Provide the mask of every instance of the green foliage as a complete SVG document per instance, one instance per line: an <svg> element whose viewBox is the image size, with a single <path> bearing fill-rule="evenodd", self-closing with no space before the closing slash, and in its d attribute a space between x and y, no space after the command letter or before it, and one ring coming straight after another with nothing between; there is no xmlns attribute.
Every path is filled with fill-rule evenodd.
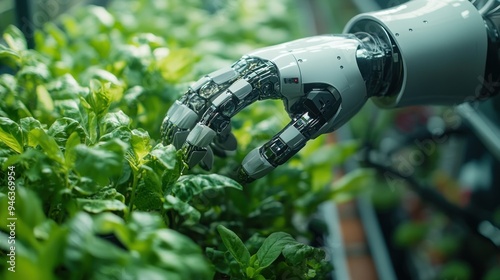
<svg viewBox="0 0 500 280"><path fill-rule="evenodd" d="M7 118L3 117L0 120L0 140L7 146L13 150L18 153L23 153L23 147L22 142L23 144L21 129L19 125L13 121Z"/></svg>
<svg viewBox="0 0 500 280"><path fill-rule="evenodd" d="M24 269L14 276L6 271L6 255L0 256L3 279L199 279L280 279L290 277L302 279L322 279L331 269L322 250L296 241L315 238L305 228L291 222L298 217L306 221L321 203L346 191L355 190L366 174L358 174L343 184L340 191L331 186L333 165L342 163L356 151L358 144L352 141L336 147L320 136L289 162L268 176L243 188L229 176L249 151L267 141L289 121L279 101L263 102L243 112L231 122L240 145L237 154L224 159L217 159L211 175L199 169L185 170L180 153L174 147L161 144L159 127L169 107L194 79L220 67L229 65L243 54L258 47L278 43L302 36L288 1L221 1L220 7L201 0L141 1L112 1L108 9L94 6L81 7L36 31L36 50L28 49L20 31L10 26L3 36L6 45L0 45L0 63L10 66L12 74L0 74L0 163L1 167L0 208L7 209L6 171L11 167L16 169L17 266ZM5 239L7 230L3 223L0 234L2 250L7 251ZM0 218L5 220L7 213L0 210Z"/></svg>
<svg viewBox="0 0 500 280"><path fill-rule="evenodd" d="M301 279L322 279L325 272L329 270L329 265L325 259L325 254L322 250L297 242L290 234L283 232L276 232L271 234L261 242L261 240L256 238L248 240L248 246L258 247L258 251L251 256L249 250L239 237L235 233L220 224L217 228L225 247L229 255L222 251L218 251L211 248L207 248L207 252L213 261L218 271L223 272L237 279L275 279L279 276ZM220 265L217 260L223 258L231 264L231 260L237 261L237 266Z"/></svg>
<svg viewBox="0 0 500 280"><path fill-rule="evenodd" d="M90 215L84 212L80 212L64 223L60 225L45 217L38 195L25 188L18 188L16 196L16 215L18 219L16 227L17 269L13 274L6 269L1 273L2 279L52 279L56 276L61 279L136 279L145 277L155 279L210 279L213 273L200 248L188 238L173 230L165 228L160 217L147 213L135 212L128 224L121 218L108 212L97 215ZM7 250L7 236L1 231L1 249ZM0 202L1 209L7 209L8 198L2 195ZM2 211L0 215L2 219L7 220L7 211ZM7 232L6 224L2 223L0 229Z"/></svg>
<svg viewBox="0 0 500 280"><path fill-rule="evenodd" d="M250 254L248 250L243 243L239 237L233 232L221 225L220 224L217 228L220 235L225 246L232 256L238 262L240 266L245 267L249 265L250 259Z"/></svg>

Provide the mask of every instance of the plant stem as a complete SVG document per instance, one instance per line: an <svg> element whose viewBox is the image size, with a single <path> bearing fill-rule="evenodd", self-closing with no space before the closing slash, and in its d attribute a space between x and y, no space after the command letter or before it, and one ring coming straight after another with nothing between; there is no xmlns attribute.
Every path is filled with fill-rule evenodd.
<svg viewBox="0 0 500 280"><path fill-rule="evenodd" d="M132 191L129 202L129 209L126 220L128 221L130 218L132 214L135 197L136 191L137 186L139 177L138 171L133 169L133 176Z"/></svg>

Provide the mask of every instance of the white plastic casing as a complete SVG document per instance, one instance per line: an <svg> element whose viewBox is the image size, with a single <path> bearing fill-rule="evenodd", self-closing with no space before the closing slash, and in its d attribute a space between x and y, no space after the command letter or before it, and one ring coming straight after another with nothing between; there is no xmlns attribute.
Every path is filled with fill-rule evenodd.
<svg viewBox="0 0 500 280"><path fill-rule="evenodd" d="M344 33L352 33L360 31L369 32L374 23L382 25L393 39L400 52L403 63L403 76L399 90L390 97L373 98L376 104L383 107L396 107L425 104L444 105L452 105L469 101L480 91L482 78L485 70L487 47L487 35L484 21L474 5L464 0L415 0L390 9L369 13L361 14L353 18L346 26Z"/></svg>
<svg viewBox="0 0 500 280"><path fill-rule="evenodd" d="M305 96L304 85L311 84L318 84L331 86L340 93L342 100L341 107L335 117L323 126L314 137L337 129L356 114L366 102L367 98L366 86L356 61L356 52L360 44L359 40L352 35L341 35L337 36L328 35L324 36L315 36L257 50L247 55L266 59L272 61L280 71L280 88L287 111L291 112L291 106ZM298 78L298 83L286 83L284 79Z"/></svg>

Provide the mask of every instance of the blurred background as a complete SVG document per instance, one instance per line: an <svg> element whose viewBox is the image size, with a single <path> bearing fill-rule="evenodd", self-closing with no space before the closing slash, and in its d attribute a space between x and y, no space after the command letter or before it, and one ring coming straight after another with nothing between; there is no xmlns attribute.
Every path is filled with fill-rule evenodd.
<svg viewBox="0 0 500 280"><path fill-rule="evenodd" d="M380 110L370 103L347 125L327 139L334 143L354 140L360 143L358 155L330 171L339 178L362 166L373 168L378 172L366 183L344 191L319 211L330 229L326 244L331 247L331 258L335 268L333 278L341 279L500 279L500 232L493 225L500 225L500 98L484 102L453 107L416 107L393 110ZM148 1L122 1L46 0L0 0L0 32L10 24L16 24L27 37L29 47L47 51L50 42L43 46L38 45L34 32L45 28L48 23L58 24L61 15L92 5L112 8L128 32L150 32L165 39L170 45L191 49L198 59L185 82L228 64L253 48L318 34L341 33L346 22L356 14L394 6L406 2L402 0L288 0L274 1L265 11L252 1L237 5L228 0L200 1L158 1L152 9L142 11L138 7ZM238 24L231 25L232 19L222 13L205 23L207 16L195 13L198 9L183 9L197 2L203 3L201 9L210 14L222 9L243 9L230 15L239 17ZM141 17L150 17L150 21L139 21ZM143 12L138 14L131 7ZM0 67L0 72L9 70Z"/></svg>

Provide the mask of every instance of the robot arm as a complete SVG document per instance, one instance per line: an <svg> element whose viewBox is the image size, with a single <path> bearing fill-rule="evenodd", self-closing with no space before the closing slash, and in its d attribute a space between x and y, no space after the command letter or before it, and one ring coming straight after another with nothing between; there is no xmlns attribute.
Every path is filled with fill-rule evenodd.
<svg viewBox="0 0 500 280"><path fill-rule="evenodd" d="M257 50L244 56L230 67L216 71L203 77L189 88L187 93L168 111L162 127L162 137L166 143L173 143L176 147L185 149L185 162L191 167L201 162L203 167L210 169L213 159L213 153L224 155L236 149L236 140L230 132L230 119L245 107L258 100L271 99L282 99L286 110L291 118L290 123L267 143L251 152L243 161L239 179L245 181L260 178L287 160L301 149L307 141L321 134L334 131L356 114L366 101L369 93L362 74L356 62L357 56L361 55L366 59L365 63L376 69L370 72L375 87L384 80L377 78L384 75L385 64L390 54L379 48L374 39L367 34L362 35L328 36L312 37Z"/></svg>
<svg viewBox="0 0 500 280"><path fill-rule="evenodd" d="M256 101L267 99L281 99L291 119L290 123L267 143L249 153L243 161L238 175L241 182L246 182L261 178L296 154L308 141L322 134L336 130L356 114L370 97L381 107L387 108L422 104L451 105L471 100L480 85L479 78L484 77L487 66L488 37L484 19L474 6L468 1L452 0L434 1L430 0L417 0L388 10L359 15L346 24L345 35L315 36L257 50L244 56L230 67L216 71L205 76L191 86L183 97L170 108L163 122L161 130L164 143L184 149L185 161L190 168L199 163L207 169L211 168L214 153L222 157L235 151L237 142L231 131L230 120L235 114Z"/></svg>

